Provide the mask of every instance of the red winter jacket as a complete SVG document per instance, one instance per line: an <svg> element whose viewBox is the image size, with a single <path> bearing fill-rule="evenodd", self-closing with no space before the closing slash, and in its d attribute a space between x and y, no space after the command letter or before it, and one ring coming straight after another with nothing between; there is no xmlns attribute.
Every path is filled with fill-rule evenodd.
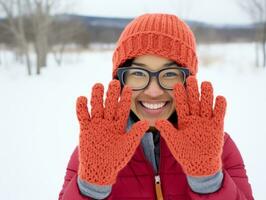
<svg viewBox="0 0 266 200"><path fill-rule="evenodd" d="M225 142L222 155L224 179L221 187L217 192L209 194L199 194L195 193L190 189L185 176L180 165L171 154L163 138L161 138L160 147L160 163L159 174L161 179L162 189L164 200L201 200L205 199L212 200L253 200L252 192L240 153L233 141L228 134L225 134ZM105 199L112 200L155 200L156 198L154 175L152 167L148 160L146 159L141 145L140 144L134 155L125 168L122 169L118 175L116 183L112 187L112 193ZM77 183L77 174L79 162L78 159L78 151L77 147L72 155L68 165L62 190L59 195L59 200L85 200L92 199L82 195L79 190Z"/></svg>

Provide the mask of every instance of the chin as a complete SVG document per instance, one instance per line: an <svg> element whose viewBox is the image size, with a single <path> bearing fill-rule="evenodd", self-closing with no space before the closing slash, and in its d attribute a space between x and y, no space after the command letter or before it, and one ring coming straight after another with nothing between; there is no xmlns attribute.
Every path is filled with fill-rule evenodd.
<svg viewBox="0 0 266 200"><path fill-rule="evenodd" d="M157 121L154 119L146 119L149 123L150 128L151 127L155 127L155 123Z"/></svg>

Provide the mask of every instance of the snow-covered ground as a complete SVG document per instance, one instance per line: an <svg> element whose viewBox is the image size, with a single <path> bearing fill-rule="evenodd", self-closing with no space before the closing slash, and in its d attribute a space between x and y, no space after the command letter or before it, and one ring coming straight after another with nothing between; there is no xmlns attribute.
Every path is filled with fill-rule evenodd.
<svg viewBox="0 0 266 200"><path fill-rule="evenodd" d="M106 87L111 79L111 61L112 51L90 51L66 55L63 66L56 66L51 56L48 67L42 71L42 75L28 77L24 66L14 62L10 53L6 52L0 52L0 158L0 198L6 200L48 200L57 199L63 180L67 163L72 152L78 142L79 129L75 111L75 100L80 95L90 96L90 91L93 84L101 81ZM254 44L231 44L225 45L199 46L200 68L198 76L199 81L209 80L214 84L215 95L222 94L227 98L228 106L225 124L225 129L235 141L239 148L245 161L248 174L256 200L263 200L266 196L264 185L266 178L265 170L266 162L266 127L265 123L266 103L266 70L256 69L254 65Z"/></svg>

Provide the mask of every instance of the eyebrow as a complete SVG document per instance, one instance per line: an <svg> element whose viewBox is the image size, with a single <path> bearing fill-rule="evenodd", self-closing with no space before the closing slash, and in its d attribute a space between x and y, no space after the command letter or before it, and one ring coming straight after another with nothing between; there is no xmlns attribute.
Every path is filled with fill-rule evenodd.
<svg viewBox="0 0 266 200"><path fill-rule="evenodd" d="M147 65L142 63L132 62L132 65L135 65L143 67L150 67ZM172 62L174 61L167 63L162 66L163 67L168 67L173 65L177 65L176 62Z"/></svg>

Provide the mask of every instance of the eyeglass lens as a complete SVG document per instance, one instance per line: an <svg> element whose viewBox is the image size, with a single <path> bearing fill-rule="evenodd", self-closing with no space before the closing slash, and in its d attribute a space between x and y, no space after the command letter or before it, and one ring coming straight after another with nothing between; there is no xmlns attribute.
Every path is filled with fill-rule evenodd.
<svg viewBox="0 0 266 200"><path fill-rule="evenodd" d="M123 74L123 81L125 84L129 86L133 89L143 89L149 84L150 80L150 74L145 70L140 69L128 68ZM185 79L185 75L183 71L179 69L175 68L171 68L169 69L165 69L159 72L158 81L161 87L165 88L166 89L173 89L174 85L178 83L184 83Z"/></svg>

